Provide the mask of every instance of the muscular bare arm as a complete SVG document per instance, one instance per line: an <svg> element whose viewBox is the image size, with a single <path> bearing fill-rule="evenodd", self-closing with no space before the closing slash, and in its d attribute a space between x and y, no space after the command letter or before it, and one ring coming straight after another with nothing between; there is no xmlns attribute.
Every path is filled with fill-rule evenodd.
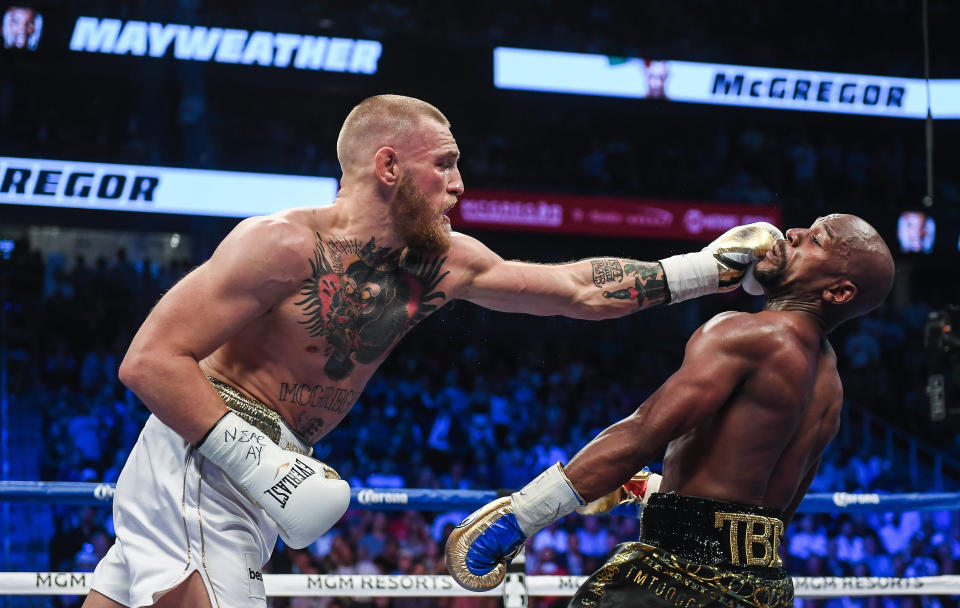
<svg viewBox="0 0 960 608"><path fill-rule="evenodd" d="M189 274L161 298L136 334L120 367L120 380L135 393L160 420L189 441L198 442L226 411L225 405L205 377L198 364L249 322L265 313L275 304L296 290L309 271L309 257L313 247L313 235L283 220L270 218L254 218L243 222L225 238L209 260Z"/></svg>
<svg viewBox="0 0 960 608"><path fill-rule="evenodd" d="M762 359L772 337L769 333L758 329L752 315L740 313L725 313L714 318L695 332L687 344L683 364L672 376L631 415L607 428L572 458L564 470L572 484L587 502L603 496L630 479L632 475L645 466L672 440L704 423L726 404L737 387L749 378Z"/></svg>
<svg viewBox="0 0 960 608"><path fill-rule="evenodd" d="M456 246L461 250L458 254L468 259L466 281L456 296L493 310L541 315L556 315L595 320L618 317L669 301L669 292L661 263L617 258L597 258L562 264L540 264L505 260L471 237L456 235Z"/></svg>

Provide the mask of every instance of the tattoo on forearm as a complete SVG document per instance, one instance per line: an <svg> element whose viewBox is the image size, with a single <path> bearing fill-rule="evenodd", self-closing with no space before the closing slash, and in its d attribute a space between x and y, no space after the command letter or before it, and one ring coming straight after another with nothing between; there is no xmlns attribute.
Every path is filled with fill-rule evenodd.
<svg viewBox="0 0 960 608"><path fill-rule="evenodd" d="M628 261L623 264L624 273L628 276L633 274L634 280L634 285L617 290L606 290L602 292L603 297L612 299L635 300L641 309L666 301L669 296L669 292L661 265L657 262L640 262Z"/></svg>
<svg viewBox="0 0 960 608"><path fill-rule="evenodd" d="M591 260L593 281L596 287L600 288L605 284L611 282L620 282L623 278L623 270L618 260L614 259L595 259Z"/></svg>
<svg viewBox="0 0 960 608"><path fill-rule="evenodd" d="M320 408L339 413L344 413L349 410L359 395L358 391L332 386L301 384L290 384L283 382L280 387L279 400L304 407Z"/></svg>
<svg viewBox="0 0 960 608"><path fill-rule="evenodd" d="M629 261L624 264L624 269L626 274L632 274L639 275L642 273L647 273L654 272L654 274L662 269L662 266L657 262L649 263L651 262L641 262Z"/></svg>

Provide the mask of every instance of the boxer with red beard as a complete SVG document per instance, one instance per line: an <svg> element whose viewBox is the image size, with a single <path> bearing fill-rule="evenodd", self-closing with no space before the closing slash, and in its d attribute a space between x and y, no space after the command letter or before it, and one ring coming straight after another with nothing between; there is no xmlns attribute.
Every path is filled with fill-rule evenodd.
<svg viewBox="0 0 960 608"><path fill-rule="evenodd" d="M364 100L347 115L336 144L343 175L337 199L330 206L294 209L242 221L221 243L211 257L163 295L135 336L119 370L121 379L153 412L120 477L113 506L118 541L96 569L86 608L125 606L266 606L260 568L269 558L278 534L294 549L309 545L340 517L349 504L350 490L331 467L310 457L313 444L341 423L374 372L407 331L447 302L461 298L495 310L591 319L620 317L651 306L737 288L750 265L767 253L780 232L770 225L756 224L733 229L701 251L649 262L610 257L547 265L504 260L471 236L452 232L445 213L465 191L458 167L459 150L446 117L430 104L409 97L382 95Z"/></svg>

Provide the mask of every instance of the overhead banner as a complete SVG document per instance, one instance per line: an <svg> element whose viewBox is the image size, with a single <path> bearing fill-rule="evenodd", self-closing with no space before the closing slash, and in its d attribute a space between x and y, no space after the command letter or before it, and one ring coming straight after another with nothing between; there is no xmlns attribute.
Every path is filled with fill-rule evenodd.
<svg viewBox="0 0 960 608"><path fill-rule="evenodd" d="M338 37L315 36L287 33L178 24L82 16L77 18L69 44L70 51L158 58L172 55L174 59L247 65L256 65L372 75L377 72L382 46L379 41Z"/></svg>
<svg viewBox="0 0 960 608"><path fill-rule="evenodd" d="M0 204L30 205L105 210L234 217L246 217L269 214L289 207L331 205L336 196L339 181L335 178L185 169L161 167L6 157L0 157Z"/></svg>
<svg viewBox="0 0 960 608"><path fill-rule="evenodd" d="M619 236L679 240L709 240L734 226L764 220L779 226L781 218L779 207L693 202L681 202L634 198L622 198L494 191L471 191L466 192L459 202L448 214L454 229L481 229L591 235Z"/></svg>
<svg viewBox="0 0 960 608"><path fill-rule="evenodd" d="M927 118L927 83L924 79L905 78L666 60L658 61L628 57L497 47L494 51L494 84L497 88L533 91L633 98L657 98L680 102L907 118ZM942 119L960 119L960 79L935 79L929 81L932 117Z"/></svg>

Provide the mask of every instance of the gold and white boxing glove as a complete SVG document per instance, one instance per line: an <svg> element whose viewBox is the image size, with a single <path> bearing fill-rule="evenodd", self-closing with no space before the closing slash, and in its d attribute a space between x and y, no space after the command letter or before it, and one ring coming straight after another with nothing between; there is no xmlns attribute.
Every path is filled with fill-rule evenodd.
<svg viewBox="0 0 960 608"><path fill-rule="evenodd" d="M730 291L739 286L752 266L770 251L777 240L783 239L782 233L773 225L764 221L731 228L699 252L678 255L660 260L671 296L671 304L713 293ZM759 285L752 282L748 293L759 295Z"/></svg>

